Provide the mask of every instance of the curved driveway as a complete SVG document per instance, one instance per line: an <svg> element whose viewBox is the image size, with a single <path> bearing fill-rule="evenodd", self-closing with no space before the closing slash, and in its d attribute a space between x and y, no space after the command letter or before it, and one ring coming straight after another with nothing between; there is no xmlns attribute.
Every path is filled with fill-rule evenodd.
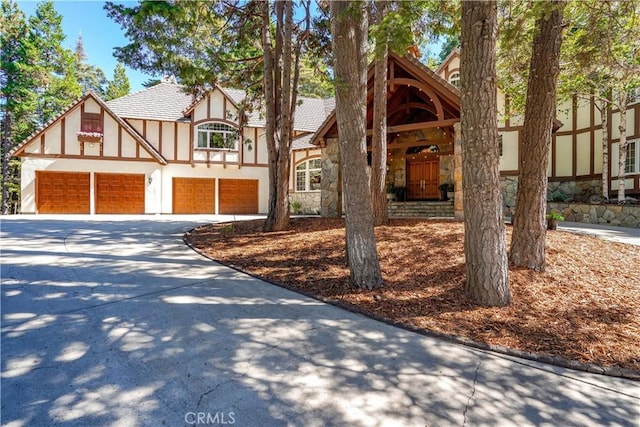
<svg viewBox="0 0 640 427"><path fill-rule="evenodd" d="M639 383L568 370L471 349L394 328L293 293L216 264L196 254L182 243L182 234L196 225L219 218L155 216L137 217L49 217L20 216L1 219L2 263L1 422L8 426L180 426L187 425L292 426L339 426L636 425L640 422Z"/></svg>

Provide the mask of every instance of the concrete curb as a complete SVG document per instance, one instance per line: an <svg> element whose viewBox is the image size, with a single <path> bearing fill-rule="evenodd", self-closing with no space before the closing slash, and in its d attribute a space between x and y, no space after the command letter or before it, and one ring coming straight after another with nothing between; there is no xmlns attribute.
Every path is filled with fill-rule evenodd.
<svg viewBox="0 0 640 427"><path fill-rule="evenodd" d="M386 324L426 336L440 339L485 351L489 351L541 363L570 369L613 377L617 377L636 381L640 381L640 371L616 367L605 367L590 363L585 363L560 357L525 351L479 342L463 337L433 331L394 321L362 310L353 305L316 296L275 281L269 280L246 271L237 266L214 259L190 244L186 235L196 229L192 228L183 235L183 242L195 252L207 259L249 276L279 287L305 296L313 299Z"/></svg>

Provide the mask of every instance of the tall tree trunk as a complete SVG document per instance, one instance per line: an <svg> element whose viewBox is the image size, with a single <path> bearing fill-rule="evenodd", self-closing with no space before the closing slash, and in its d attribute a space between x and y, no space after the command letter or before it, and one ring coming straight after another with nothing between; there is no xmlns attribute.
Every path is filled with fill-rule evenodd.
<svg viewBox="0 0 640 427"><path fill-rule="evenodd" d="M334 67L336 82L336 114L340 144L345 206L346 241L351 284L357 287L371 289L379 287L383 285L375 241L371 200L370 179L367 170L366 133L367 28L366 1L336 1L330 3L331 21L331 29L335 62Z"/></svg>
<svg viewBox="0 0 640 427"><path fill-rule="evenodd" d="M544 272L546 266L545 253L546 227L547 173L549 148L551 143L551 135L556 105L557 79L559 72L560 49L562 38L562 30L564 2L556 0L547 4L551 11L543 11L543 16L536 20L536 32L533 41L524 118L522 150L518 182L515 216L510 255L511 261L516 265Z"/></svg>
<svg viewBox="0 0 640 427"><path fill-rule="evenodd" d="M386 194L387 143L387 72L388 50L388 40L385 35L385 40L377 40L378 45L376 51L374 85L374 96L373 129L371 149L372 153L371 174L372 203L374 220L374 225L381 225L388 222L388 212ZM387 1L376 2L376 19L379 25L386 14L388 5Z"/></svg>
<svg viewBox="0 0 640 427"><path fill-rule="evenodd" d="M10 175L9 165L10 159L9 152L11 148L10 138L11 132L11 113L5 110L2 126L2 145L1 149L2 153L1 165L2 171L2 182L1 215L9 215L9 182L12 178Z"/></svg>
<svg viewBox="0 0 640 427"><path fill-rule="evenodd" d="M619 147L618 170L619 170L618 177L618 202L624 202L626 198L625 191L625 168L627 156L627 150L628 144L626 134L626 117L628 102L628 94L625 90L621 90L619 96L619 100L618 104L620 113L620 119L618 128L619 132Z"/></svg>
<svg viewBox="0 0 640 427"><path fill-rule="evenodd" d="M601 184L602 196L606 201L609 197L609 145L608 122L608 102L600 98L598 108L600 112L602 132L602 179Z"/></svg>
<svg viewBox="0 0 640 427"><path fill-rule="evenodd" d="M264 54L264 64L265 101L267 105L266 116L266 137L268 149L270 186L268 209L268 215L263 227L264 231L280 231L288 228L290 212L289 201L290 152L293 135L293 126L295 109L296 91L292 84L293 46L293 2L275 1L276 22L274 47L269 33L271 24L269 10L269 2L265 0L262 4L262 39Z"/></svg>
<svg viewBox="0 0 640 427"><path fill-rule="evenodd" d="M465 257L466 275L465 292L481 305L504 306L509 304L510 296L504 222L502 218L502 197L499 178L499 149L497 127L496 68L497 6L496 1L462 1L461 62L461 116L465 234Z"/></svg>

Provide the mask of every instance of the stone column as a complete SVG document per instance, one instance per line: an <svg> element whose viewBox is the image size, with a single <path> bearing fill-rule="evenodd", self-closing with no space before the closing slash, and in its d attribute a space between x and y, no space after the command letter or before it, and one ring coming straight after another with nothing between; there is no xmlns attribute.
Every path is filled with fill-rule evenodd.
<svg viewBox="0 0 640 427"><path fill-rule="evenodd" d="M463 199L463 188L462 183L463 179L462 172L462 148L461 129L460 122L454 124L454 188L455 192L454 203L454 216L456 220L464 220Z"/></svg>
<svg viewBox="0 0 640 427"><path fill-rule="evenodd" d="M337 138L329 138L326 143L326 147L322 149L321 160L322 165L321 192L321 202L320 213L322 217L333 218L340 218L342 215L342 200L341 177L340 152Z"/></svg>

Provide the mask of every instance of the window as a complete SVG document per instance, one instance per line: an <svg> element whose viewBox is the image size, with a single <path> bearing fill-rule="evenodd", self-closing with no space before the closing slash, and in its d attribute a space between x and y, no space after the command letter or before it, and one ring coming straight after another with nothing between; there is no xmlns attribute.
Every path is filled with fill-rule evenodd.
<svg viewBox="0 0 640 427"><path fill-rule="evenodd" d="M295 178L296 192L316 191L320 191L321 173L321 159L317 158L303 162L296 166L295 171L296 175Z"/></svg>
<svg viewBox="0 0 640 427"><path fill-rule="evenodd" d="M638 140L629 141L627 145L627 155L625 165L625 173L628 174L636 173L640 172L638 166L640 162L638 158L640 153L639 152L637 144Z"/></svg>
<svg viewBox="0 0 640 427"><path fill-rule="evenodd" d="M453 72L449 78L449 83L458 88L460 87L460 73L458 72Z"/></svg>
<svg viewBox="0 0 640 427"><path fill-rule="evenodd" d="M91 113L83 112L81 118L81 133L103 133L102 115L98 113Z"/></svg>
<svg viewBox="0 0 640 427"><path fill-rule="evenodd" d="M214 149L221 149L237 151L238 149L238 132L236 128L222 123L208 123L197 126L197 148Z"/></svg>

